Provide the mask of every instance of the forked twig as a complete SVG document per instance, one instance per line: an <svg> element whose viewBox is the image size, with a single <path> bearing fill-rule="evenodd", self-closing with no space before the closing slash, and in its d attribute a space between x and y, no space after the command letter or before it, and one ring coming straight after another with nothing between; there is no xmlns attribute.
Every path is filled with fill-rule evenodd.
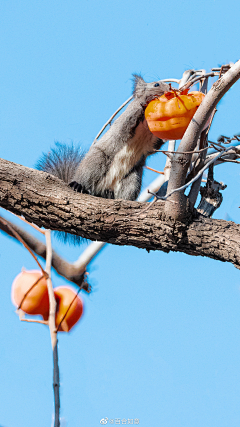
<svg viewBox="0 0 240 427"><path fill-rule="evenodd" d="M163 196L159 196L155 194L156 198L162 200L167 200L167 198L171 196L174 193L185 190L186 188L197 180L207 168L219 158L224 155L233 148L231 147L227 148L229 149L224 149L224 148L212 159L207 163L205 165L197 174L194 178L192 178L189 182L182 186L169 192L167 195Z"/></svg>
<svg viewBox="0 0 240 427"><path fill-rule="evenodd" d="M217 76L220 74L217 72L212 72L210 73L206 73L208 74L198 76L193 78L193 79L188 81L185 85L180 88L179 91L181 92L189 88L195 84L196 82L205 78Z"/></svg>
<svg viewBox="0 0 240 427"><path fill-rule="evenodd" d="M111 123L113 119L124 106L128 104L133 98L133 95L127 99L116 111L104 125L95 138L93 142L93 145L100 136L108 125L111 124Z"/></svg>
<svg viewBox="0 0 240 427"><path fill-rule="evenodd" d="M14 229L10 224L1 217L0 218L0 222L2 222L5 226L9 228L12 233L23 245L29 252L32 256L38 265L41 270L43 275L45 275L46 274L44 270L33 252L26 243L21 237Z"/></svg>

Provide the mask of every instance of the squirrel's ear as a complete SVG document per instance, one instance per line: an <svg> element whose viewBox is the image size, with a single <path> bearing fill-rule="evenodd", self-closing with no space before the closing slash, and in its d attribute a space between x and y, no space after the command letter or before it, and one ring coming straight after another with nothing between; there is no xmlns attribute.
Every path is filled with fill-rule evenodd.
<svg viewBox="0 0 240 427"><path fill-rule="evenodd" d="M142 92L142 90L146 84L144 80L140 74L133 74L133 95L135 96L139 94L139 92Z"/></svg>

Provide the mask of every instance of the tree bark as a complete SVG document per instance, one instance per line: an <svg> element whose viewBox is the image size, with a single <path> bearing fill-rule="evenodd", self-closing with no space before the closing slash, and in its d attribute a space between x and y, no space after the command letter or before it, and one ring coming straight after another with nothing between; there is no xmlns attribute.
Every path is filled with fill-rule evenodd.
<svg viewBox="0 0 240 427"><path fill-rule="evenodd" d="M130 245L149 250L158 250L166 252L177 251L196 256L205 256L226 262L231 262L235 267L240 268L240 225L227 221L211 219L200 215L194 211L193 216L188 218L188 222L182 223L169 220L164 213L164 202L157 202L151 206L145 203L120 200L111 200L75 193L64 183L51 175L18 165L4 160L0 160L0 206L14 213L22 215L29 221L45 228L73 233L92 240L98 240L119 245Z"/></svg>

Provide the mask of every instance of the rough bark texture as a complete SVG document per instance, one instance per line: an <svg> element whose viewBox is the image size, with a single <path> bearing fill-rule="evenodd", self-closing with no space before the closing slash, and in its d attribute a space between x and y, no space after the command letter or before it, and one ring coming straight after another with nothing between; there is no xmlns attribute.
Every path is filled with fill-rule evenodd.
<svg viewBox="0 0 240 427"><path fill-rule="evenodd" d="M160 250L165 252L178 251L197 256L205 256L219 260L230 262L240 269L240 225L228 221L210 219L194 213L193 217L188 219L188 223L178 223L165 218L163 202L157 202L148 209L146 203L118 200L109 200L76 193L60 180L48 174L24 167L4 160L0 160L0 206L17 214L21 214L29 221L43 227L77 234L92 240L98 240L119 245L131 245L148 250Z"/></svg>

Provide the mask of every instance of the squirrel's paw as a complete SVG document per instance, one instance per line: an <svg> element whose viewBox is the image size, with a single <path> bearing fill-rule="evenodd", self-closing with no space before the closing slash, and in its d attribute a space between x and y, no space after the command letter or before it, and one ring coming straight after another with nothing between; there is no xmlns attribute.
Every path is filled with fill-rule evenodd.
<svg viewBox="0 0 240 427"><path fill-rule="evenodd" d="M114 199L114 192L111 190L105 190L102 196L103 197L109 199Z"/></svg>
<svg viewBox="0 0 240 427"><path fill-rule="evenodd" d="M91 195L91 193L88 189L87 191L86 188L80 184L75 181L72 182L68 185L75 191L82 193Z"/></svg>
<svg viewBox="0 0 240 427"><path fill-rule="evenodd" d="M99 194L94 193L86 188L86 187L81 184L76 182L77 181L74 181L69 184L69 185L73 190L79 192L83 194L93 195L99 197L101 197L109 199L114 199L114 192L111 190L107 189L103 192Z"/></svg>

